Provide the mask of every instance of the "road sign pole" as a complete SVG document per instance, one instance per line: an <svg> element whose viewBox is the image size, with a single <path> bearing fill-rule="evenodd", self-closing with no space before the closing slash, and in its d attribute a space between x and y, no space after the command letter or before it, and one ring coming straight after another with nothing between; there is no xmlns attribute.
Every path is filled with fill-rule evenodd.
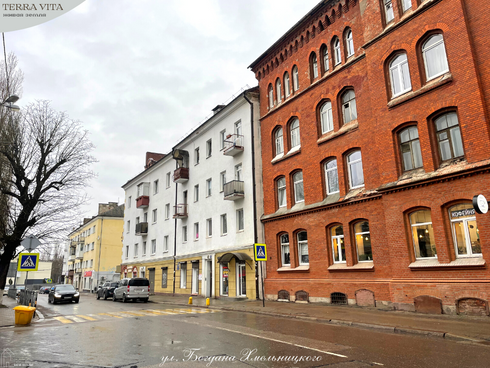
<svg viewBox="0 0 490 368"><path fill-rule="evenodd" d="M265 262L263 261L261 261L261 275L262 289L262 293L263 307L265 307L265 295L264 278L264 267L263 267Z"/></svg>

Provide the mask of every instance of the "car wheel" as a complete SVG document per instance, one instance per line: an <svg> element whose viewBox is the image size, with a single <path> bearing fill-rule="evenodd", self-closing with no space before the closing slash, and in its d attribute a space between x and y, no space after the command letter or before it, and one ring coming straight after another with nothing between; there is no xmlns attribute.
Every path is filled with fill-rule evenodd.
<svg viewBox="0 0 490 368"><path fill-rule="evenodd" d="M48 304L52 303L51 302L51 300L49 296L48 297Z"/></svg>
<svg viewBox="0 0 490 368"><path fill-rule="evenodd" d="M112 301L113 299L113 302L116 302L116 298L114 293L113 297Z"/></svg>
<svg viewBox="0 0 490 368"><path fill-rule="evenodd" d="M149 299L147 298L142 301L145 303L147 303Z"/></svg>
<svg viewBox="0 0 490 368"><path fill-rule="evenodd" d="M108 296L106 291L104 294L104 300L107 300Z"/></svg>
<svg viewBox="0 0 490 368"><path fill-rule="evenodd" d="M124 303L125 303L129 300L126 298L126 294L123 294L122 301Z"/></svg>
<svg viewBox="0 0 490 368"><path fill-rule="evenodd" d="M97 293L96 299L99 300L100 298L100 296L98 292Z"/></svg>

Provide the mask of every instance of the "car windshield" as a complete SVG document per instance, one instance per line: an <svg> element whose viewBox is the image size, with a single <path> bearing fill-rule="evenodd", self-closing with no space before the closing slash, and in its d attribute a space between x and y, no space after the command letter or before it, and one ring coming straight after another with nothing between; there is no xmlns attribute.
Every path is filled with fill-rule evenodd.
<svg viewBox="0 0 490 368"><path fill-rule="evenodd" d="M55 290L58 291L73 291L75 290L73 286L71 285L59 285L61 286L57 286Z"/></svg>
<svg viewBox="0 0 490 368"><path fill-rule="evenodd" d="M112 283L111 282L110 287L117 287L118 285L117 281L116 283Z"/></svg>

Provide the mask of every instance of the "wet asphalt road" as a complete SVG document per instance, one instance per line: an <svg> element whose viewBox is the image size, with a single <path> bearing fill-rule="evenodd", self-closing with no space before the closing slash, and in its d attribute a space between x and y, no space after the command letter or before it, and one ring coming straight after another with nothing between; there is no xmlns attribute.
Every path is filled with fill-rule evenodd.
<svg viewBox="0 0 490 368"><path fill-rule="evenodd" d="M114 303L110 300L96 300L93 295L83 294L79 304L49 305L46 295L41 295L38 302L46 318L41 322L30 326L0 329L0 352L4 353L4 362L0 361L0 368L8 360L10 366L33 367L220 367L329 367L341 368L374 367L472 367L479 368L490 367L490 346L463 342L456 342L422 336L402 335L282 318L243 313L227 312L152 303Z"/></svg>

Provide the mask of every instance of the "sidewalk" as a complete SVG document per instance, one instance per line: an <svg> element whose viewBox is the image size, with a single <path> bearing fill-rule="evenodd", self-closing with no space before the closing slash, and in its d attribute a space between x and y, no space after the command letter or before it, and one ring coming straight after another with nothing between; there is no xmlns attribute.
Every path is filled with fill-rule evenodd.
<svg viewBox="0 0 490 368"><path fill-rule="evenodd" d="M15 326L15 312L13 308L19 305L16 301L17 300L4 296L2 302L4 304L0 304L0 327ZM40 319L36 312L32 320L32 324Z"/></svg>
<svg viewBox="0 0 490 368"><path fill-rule="evenodd" d="M444 315L432 315L420 314L412 312L379 310L374 308L364 308L352 306L335 306L317 303L312 304L265 301L265 307L262 306L262 301L228 299L223 298L219 299L210 299L210 308L231 311L238 311L259 314L300 319L325 323L340 324L361 328L378 329L385 332L404 333L439 337L448 339L490 342L490 317L475 317ZM188 296L152 295L149 300L156 303L184 305L188 306ZM206 299L202 297L193 297L193 306L205 307Z"/></svg>

